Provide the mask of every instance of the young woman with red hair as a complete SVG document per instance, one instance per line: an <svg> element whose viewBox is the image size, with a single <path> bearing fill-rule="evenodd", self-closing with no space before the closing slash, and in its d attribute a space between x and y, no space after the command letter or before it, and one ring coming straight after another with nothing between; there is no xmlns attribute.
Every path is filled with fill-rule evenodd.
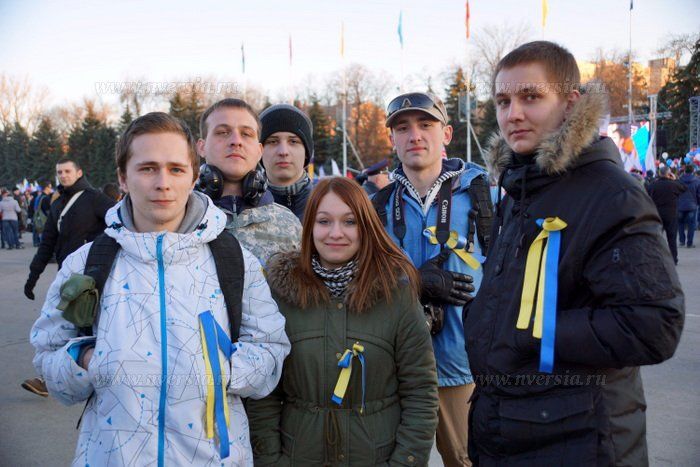
<svg viewBox="0 0 700 467"><path fill-rule="evenodd" d="M386 464L425 465L428 461L437 423L437 377L429 330L418 298L419 278L415 268L387 235L366 194L358 184L345 178L336 177L321 180L310 196L304 217L301 252L280 253L268 261L267 276L273 295L286 319L286 330L293 348L284 365L282 379L276 391L265 399L247 402L256 465L371 465Z"/></svg>

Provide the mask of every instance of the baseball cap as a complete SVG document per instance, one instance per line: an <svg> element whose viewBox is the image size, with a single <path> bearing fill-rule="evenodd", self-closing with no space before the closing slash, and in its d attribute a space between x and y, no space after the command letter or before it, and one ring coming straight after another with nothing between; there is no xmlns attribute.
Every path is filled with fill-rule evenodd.
<svg viewBox="0 0 700 467"><path fill-rule="evenodd" d="M386 126L390 128L398 115L407 111L420 111L425 113L436 119L446 125L448 122L447 112L443 103L437 96L431 93L417 92L413 92L400 95L393 99L387 107L387 113Z"/></svg>

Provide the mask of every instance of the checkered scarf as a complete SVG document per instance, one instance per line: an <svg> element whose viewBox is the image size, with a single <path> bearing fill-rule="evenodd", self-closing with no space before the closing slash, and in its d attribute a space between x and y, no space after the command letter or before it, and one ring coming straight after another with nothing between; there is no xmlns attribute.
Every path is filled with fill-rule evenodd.
<svg viewBox="0 0 700 467"><path fill-rule="evenodd" d="M357 270L357 264L355 260L350 261L342 267L335 269L328 269L321 265L318 256L312 256L312 267L316 275L320 277L328 289L333 298L341 297L345 292L349 283L351 282L355 275Z"/></svg>

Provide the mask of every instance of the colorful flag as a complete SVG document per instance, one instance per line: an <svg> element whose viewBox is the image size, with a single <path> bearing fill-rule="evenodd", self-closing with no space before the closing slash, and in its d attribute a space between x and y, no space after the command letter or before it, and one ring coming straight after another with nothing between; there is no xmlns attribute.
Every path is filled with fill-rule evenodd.
<svg viewBox="0 0 700 467"><path fill-rule="evenodd" d="M400 13L397 31L401 48L403 49L404 44L403 40L402 23L402 11L400 11Z"/></svg>
<svg viewBox="0 0 700 467"><path fill-rule="evenodd" d="M646 171L652 171L656 176L656 165L655 142L655 133L652 133L645 158L645 163L644 163Z"/></svg>
<svg viewBox="0 0 700 467"><path fill-rule="evenodd" d="M543 29L546 25L546 21L548 12L548 1L546 0L542 0L542 25Z"/></svg>
<svg viewBox="0 0 700 467"><path fill-rule="evenodd" d="M649 138L650 134L649 132L648 123L645 123L636 131L632 137L632 141L638 157L640 168L645 166L645 158L647 154L647 150L649 145Z"/></svg>
<svg viewBox="0 0 700 467"><path fill-rule="evenodd" d="M466 3L466 14L465 18L466 32L466 38L469 39L470 37L470 16L469 1L467 0Z"/></svg>
<svg viewBox="0 0 700 467"><path fill-rule="evenodd" d="M341 58L344 58L344 48L345 50L344 43L344 22L342 22L341 25L340 45L340 52Z"/></svg>
<svg viewBox="0 0 700 467"><path fill-rule="evenodd" d="M289 64L291 67L292 63L292 56L293 58L292 51L292 43L291 32L289 35L289 42L288 40L289 48Z"/></svg>
<svg viewBox="0 0 700 467"><path fill-rule="evenodd" d="M244 44L242 41L241 46L241 60L242 74L245 74L245 57Z"/></svg>

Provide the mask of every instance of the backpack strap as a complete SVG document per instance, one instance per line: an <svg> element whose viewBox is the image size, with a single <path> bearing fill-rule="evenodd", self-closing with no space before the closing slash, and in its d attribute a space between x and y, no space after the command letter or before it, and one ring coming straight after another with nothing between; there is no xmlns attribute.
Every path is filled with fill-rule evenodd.
<svg viewBox="0 0 700 467"><path fill-rule="evenodd" d="M486 256L489 247L491 236L491 230L494 218L493 205L491 197L489 184L485 175L480 175L471 181L468 189L473 211L475 210L474 216L474 222L476 226L476 231L479 242L482 248L482 255Z"/></svg>
<svg viewBox="0 0 700 467"><path fill-rule="evenodd" d="M98 292L98 299L102 298L103 291L107 278L108 278L120 247L117 241L103 232L94 239L87 256L83 274L92 277L95 281L95 285ZM88 328L80 328L80 333L86 336L92 335L92 327Z"/></svg>
<svg viewBox="0 0 700 467"><path fill-rule="evenodd" d="M374 194L371 201L383 225L386 227L387 223L387 211L386 206L395 187L396 182L392 182Z"/></svg>
<svg viewBox="0 0 700 467"><path fill-rule="evenodd" d="M209 243L215 263L219 282L225 300L229 321L231 343L238 341L242 316L242 303L245 269L242 250L238 241L230 232L224 230L217 238Z"/></svg>

